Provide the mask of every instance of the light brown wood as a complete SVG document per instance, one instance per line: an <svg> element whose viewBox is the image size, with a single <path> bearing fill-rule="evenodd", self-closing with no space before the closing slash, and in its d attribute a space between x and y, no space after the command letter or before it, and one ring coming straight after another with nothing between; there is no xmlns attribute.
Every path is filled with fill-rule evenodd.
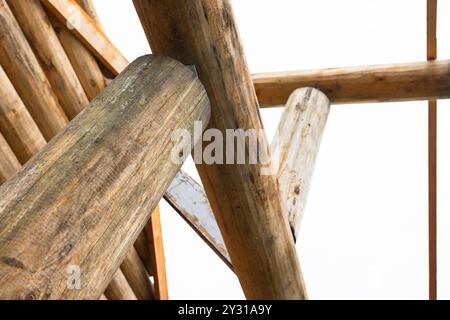
<svg viewBox="0 0 450 320"><path fill-rule="evenodd" d="M118 74L128 65L128 61L125 58L108 39L95 23L81 7L73 0L42 0L42 3L65 25L70 24L72 32L114 75Z"/></svg>
<svg viewBox="0 0 450 320"><path fill-rule="evenodd" d="M12 177L20 168L20 164L7 142L0 132L0 185Z"/></svg>
<svg viewBox="0 0 450 320"><path fill-rule="evenodd" d="M168 300L169 298L167 282L167 277L165 263L165 258L163 244L162 231L159 207L157 207L152 214L144 230L147 234L149 255L152 265L152 275L154 279L154 291L155 299L160 300Z"/></svg>
<svg viewBox="0 0 450 320"><path fill-rule="evenodd" d="M97 12L93 3L91 0L76 0L77 3L87 14L95 23L98 28L105 34L104 29L98 16Z"/></svg>
<svg viewBox="0 0 450 320"><path fill-rule="evenodd" d="M134 293L120 268L119 268L112 279L105 291L104 295L110 300L137 300L137 299Z"/></svg>
<svg viewBox="0 0 450 320"><path fill-rule="evenodd" d="M122 263L120 268L138 300L151 300L155 299L155 295L153 287L150 281L149 275L135 248L131 247Z"/></svg>
<svg viewBox="0 0 450 320"><path fill-rule="evenodd" d="M429 184L428 188L429 208L428 218L429 222L429 300L437 300L437 103L434 99L428 102L428 160L429 164L428 166ZM427 0L427 60L435 60L437 57L437 40L436 36L437 18L437 0Z"/></svg>
<svg viewBox="0 0 450 320"><path fill-rule="evenodd" d="M104 294L102 294L99 300L108 300Z"/></svg>
<svg viewBox="0 0 450 320"><path fill-rule="evenodd" d="M34 55L18 23L14 17L5 0L0 0L0 62L19 95L46 139L49 140L65 127L68 121L38 61Z"/></svg>
<svg viewBox="0 0 450 320"><path fill-rule="evenodd" d="M294 91L290 97L283 112L278 128L271 146L272 157L277 170L277 175L282 199L293 233L297 237L302 220L316 159L319 149L320 143L330 109L330 101L322 92L313 88L302 88Z"/></svg>
<svg viewBox="0 0 450 320"><path fill-rule="evenodd" d="M69 119L73 118L88 105L88 100L83 88L58 38L51 25L47 15L39 0L8 0L9 5L29 42L34 52L39 59L42 67L61 105Z"/></svg>
<svg viewBox="0 0 450 320"><path fill-rule="evenodd" d="M46 142L34 121L25 106L21 100L12 84L4 71L2 66L0 66L0 131L8 142L17 158L22 164L26 163L31 157L45 146Z"/></svg>
<svg viewBox="0 0 450 320"><path fill-rule="evenodd" d="M252 76L259 102L263 106L269 106L284 105L290 95L295 89L303 87L313 87L319 89L330 99L333 104L422 100L435 99L445 99L450 98L450 60L443 61L407 63L401 64L324 69L320 70L281 72L256 74Z"/></svg>
<svg viewBox="0 0 450 320"><path fill-rule="evenodd" d="M95 58L91 53L66 27L53 17L51 17L51 20L59 39L61 43L86 94L88 99L91 100L95 98L105 87L105 81L100 68Z"/></svg>
<svg viewBox="0 0 450 320"><path fill-rule="evenodd" d="M252 299L306 299L306 292L291 232L286 218L282 210L278 185L274 176L265 175L261 172L267 167L260 164L235 164L219 165L197 165L204 186L223 236L236 273L247 298ZM225 129L263 129L258 112L258 105L245 59L230 2L217 0L194 0L190 1L176 0L135 0L134 2L153 52L157 54L167 55L187 64L194 64L210 98L212 111L210 128L217 128L225 135ZM269 149L265 136L261 134L259 141L262 158L266 160L269 156Z"/></svg>
<svg viewBox="0 0 450 320"><path fill-rule="evenodd" d="M144 56L135 61L96 98L84 112L74 119L64 131L49 144L17 174L0 188L0 299L98 299L103 292L181 165L170 160L174 147L186 147L171 139L172 131L177 128L185 128L192 136L194 121L201 121L207 126L210 113L208 98L202 85L190 69L171 59L154 56ZM68 275L65 269L69 266L80 266L81 290L71 290L67 285Z"/></svg>

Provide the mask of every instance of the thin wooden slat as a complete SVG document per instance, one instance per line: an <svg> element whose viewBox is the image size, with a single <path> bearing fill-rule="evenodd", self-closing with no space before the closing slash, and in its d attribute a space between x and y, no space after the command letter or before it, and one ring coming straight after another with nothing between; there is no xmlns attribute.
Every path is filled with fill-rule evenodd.
<svg viewBox="0 0 450 320"><path fill-rule="evenodd" d="M154 279L154 292L156 300L168 300L169 298L167 282L167 276L166 272L164 251L163 244L161 223L159 207L157 207L152 214L144 230L147 234L149 255L152 265L152 275Z"/></svg>
<svg viewBox="0 0 450 320"><path fill-rule="evenodd" d="M26 163L31 157L45 146L46 142L34 121L23 103L9 79L4 71L2 66L0 66L0 131L8 142L21 164Z"/></svg>
<svg viewBox="0 0 450 320"><path fill-rule="evenodd" d="M5 0L0 0L0 62L8 76L45 138L49 140L65 127L68 121L40 65L26 39L19 25L8 6Z"/></svg>
<svg viewBox="0 0 450 320"><path fill-rule="evenodd" d="M73 27L71 30L82 43L115 75L119 74L128 64L128 62L125 58L116 48L96 25L95 23L74 0L42 0L42 3L64 24L69 24Z"/></svg>
<svg viewBox="0 0 450 320"><path fill-rule="evenodd" d="M282 210L279 191L275 177L262 174L267 167L261 164L216 164L212 165L196 165L223 236L235 270L247 299L306 299L306 292L292 235ZM259 132L263 129L258 112L258 105L244 56L230 1L210 0L194 0L190 1L174 0L134 0L135 5L153 52L157 54L170 56L188 65L195 65L210 98L212 111L211 128L216 128L226 137L226 129L253 129ZM264 160L269 158L269 149L265 136L259 136L260 154Z"/></svg>
<svg viewBox="0 0 450 320"><path fill-rule="evenodd" d="M21 166L15 155L5 139L0 132L0 184L2 184L9 179L19 170Z"/></svg>
<svg viewBox="0 0 450 320"><path fill-rule="evenodd" d="M429 300L437 300L437 101L431 100L428 104L428 166L429 184L428 188L429 198L429 271ZM437 59L437 39L436 35L437 21L437 0L427 0L427 60L433 60Z"/></svg>
<svg viewBox="0 0 450 320"><path fill-rule="evenodd" d="M112 279L110 283L105 291L104 295L110 300L137 300L135 295L123 273L121 269L119 268Z"/></svg>
<svg viewBox="0 0 450 320"><path fill-rule="evenodd" d="M94 22L99 29L105 34L104 29L98 16L97 12L93 3L91 0L76 0L77 4L81 7Z"/></svg>
<svg viewBox="0 0 450 320"><path fill-rule="evenodd" d="M210 113L209 101L202 85L190 69L174 60L158 56L145 56L138 59L108 86L102 94L59 135L28 163L26 167L0 187L0 288L0 299L98 299L116 271L181 165L170 160L174 145L171 132L176 129L186 129L192 136L195 120L207 125ZM83 279L80 290L72 290L67 287L67 266L78 266ZM181 148L187 145L176 145Z"/></svg>
<svg viewBox="0 0 450 320"><path fill-rule="evenodd" d="M42 67L47 77L67 116L72 119L82 110L87 106L88 100L83 88L50 22L46 13L39 0L24 0L18 1L12 0L8 0L9 5L36 55L39 59Z"/></svg>
<svg viewBox="0 0 450 320"><path fill-rule="evenodd" d="M252 77L259 103L266 107L280 105L284 105L292 92L298 88L307 87L313 87L319 89L330 99L333 104L379 102L407 101L450 98L450 60L431 62L421 62L397 64L325 69L321 70L279 72L255 74Z"/></svg>

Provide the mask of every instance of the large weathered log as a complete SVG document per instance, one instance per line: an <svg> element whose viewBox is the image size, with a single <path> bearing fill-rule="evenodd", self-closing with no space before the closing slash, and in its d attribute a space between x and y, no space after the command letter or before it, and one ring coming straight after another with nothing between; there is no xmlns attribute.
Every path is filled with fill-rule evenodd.
<svg viewBox="0 0 450 320"><path fill-rule="evenodd" d="M88 100L83 88L50 22L46 13L39 0L22 0L18 1L12 0L8 0L9 5L35 53L38 57L50 83L64 110L69 119L73 118L88 105Z"/></svg>
<svg viewBox="0 0 450 320"><path fill-rule="evenodd" d="M18 23L14 17L5 0L0 0L0 62L21 98L27 108L46 139L49 140L63 129L66 125L68 121L40 65L26 39Z"/></svg>
<svg viewBox="0 0 450 320"><path fill-rule="evenodd" d="M186 147L178 141L170 141L173 129L186 129L192 136L194 120L200 120L204 125L208 123L210 112L208 99L202 85L189 68L171 59L146 55L134 62L116 79L60 134L17 174L0 188L0 288L0 298L23 298L52 299L63 298L98 299L103 292L181 165L170 160L174 146ZM67 283L67 266L74 270L79 267L81 278L81 290L71 290Z"/></svg>
<svg viewBox="0 0 450 320"><path fill-rule="evenodd" d="M198 169L233 263L234 269L240 281L247 299L302 299L307 297L294 244L287 220L282 211L278 186L275 177L262 174L265 167L261 164L216 164L212 165L198 165ZM224 136L227 129L263 129L258 112L258 105L229 1L213 0L194 0L190 1L178 0L135 0L134 2L153 52L173 57L185 63L195 65L208 93L212 107L211 127L220 130ZM258 140L263 160L269 158L269 150L265 135L261 135Z"/></svg>
<svg viewBox="0 0 450 320"><path fill-rule="evenodd" d="M80 6L73 0L41 0L44 5L64 24L70 24L74 34L114 75L118 74L128 65L128 61L125 58L115 47L103 33L96 24Z"/></svg>
<svg viewBox="0 0 450 320"><path fill-rule="evenodd" d="M0 131L8 142L15 154L18 160L23 164L28 161L31 157L45 146L46 142L38 128L16 91L9 79L4 71L2 66L0 66Z"/></svg>
<svg viewBox="0 0 450 320"><path fill-rule="evenodd" d="M337 68L319 70L270 73L257 74L252 76L253 81L259 102L262 106L269 106L284 105L292 92L298 88L307 87L313 87L319 89L330 99L333 104L373 102L406 101L450 98L450 60L444 61L408 63L389 65L380 65L359 67Z"/></svg>
<svg viewBox="0 0 450 320"><path fill-rule="evenodd" d="M0 156L1 154L0 161L0 185L6 181L14 175L20 168L20 164L13 152L11 148L1 133L0 134Z"/></svg>
<svg viewBox="0 0 450 320"><path fill-rule="evenodd" d="M310 88L303 88L297 90L292 93L283 112L278 128L271 146L272 156L278 171L277 175L283 204L289 220L292 229L295 236L297 236L300 228L316 158L319 148L321 139L329 113L330 107L330 101L323 93L316 89Z"/></svg>
<svg viewBox="0 0 450 320"><path fill-rule="evenodd" d="M120 268L119 268L106 289L104 295L110 300L137 300L137 299L133 291L129 285L123 273Z"/></svg>

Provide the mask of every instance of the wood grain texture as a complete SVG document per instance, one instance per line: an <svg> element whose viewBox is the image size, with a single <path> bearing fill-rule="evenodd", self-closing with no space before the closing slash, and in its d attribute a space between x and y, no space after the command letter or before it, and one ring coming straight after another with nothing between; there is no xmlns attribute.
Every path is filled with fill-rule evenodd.
<svg viewBox="0 0 450 320"><path fill-rule="evenodd" d="M126 255L126 256L120 267L127 281L132 289L138 300L155 300L155 294L153 286L150 280L149 275L135 248L132 246Z"/></svg>
<svg viewBox="0 0 450 320"><path fill-rule="evenodd" d="M49 140L62 130L66 125L68 121L66 116L60 105L39 63L27 41L20 27L5 0L0 0L0 62L19 95L46 139Z"/></svg>
<svg viewBox="0 0 450 320"><path fill-rule="evenodd" d="M94 99L98 94L102 92L105 87L105 81L101 70L95 58L91 53L66 27L53 17L50 17L56 33L79 80L89 100Z"/></svg>
<svg viewBox="0 0 450 320"><path fill-rule="evenodd" d="M104 295L110 300L137 300L135 295L123 273L121 269L119 268L112 279L105 291Z"/></svg>
<svg viewBox="0 0 450 320"><path fill-rule="evenodd" d="M320 143L330 109L330 101L323 93L316 89L312 88L302 88L294 91L291 95L284 110L273 141L271 145L272 156L278 169L277 175L283 204L295 237L297 237L300 227L305 207L316 158L319 150Z"/></svg>
<svg viewBox="0 0 450 320"><path fill-rule="evenodd" d="M52 26L44 9L41 4L40 0L8 0L9 5L21 27L34 52L38 57L42 67L61 105L69 119L73 119L77 114L87 106L88 100L83 88Z"/></svg>
<svg viewBox="0 0 450 320"><path fill-rule="evenodd" d="M8 142L21 164L26 163L31 157L45 146L46 142L34 121L16 91L9 79L4 71L2 66L0 66L0 131Z"/></svg>
<svg viewBox="0 0 450 320"><path fill-rule="evenodd" d="M1 133L0 134L0 185L9 179L19 170L21 166L19 162L13 152L11 148Z"/></svg>
<svg viewBox="0 0 450 320"><path fill-rule="evenodd" d="M199 173L223 236L236 273L247 298L252 299L306 299L306 292L291 232L286 218L282 210L278 186L275 177L261 173L266 167L259 164L232 165L197 165ZM210 98L212 111L210 128L217 128L225 135L225 129L262 129L257 101L243 52L230 1L212 0L193 0L188 2L180 0L135 0L134 3L152 49L154 53L170 56L186 64L194 64ZM258 140L263 159L269 158L269 149L265 136L261 135Z"/></svg>
<svg viewBox="0 0 450 320"><path fill-rule="evenodd" d="M298 88L307 87L313 87L319 89L330 99L333 104L402 101L437 99L450 98L450 60L444 61L407 63L401 64L324 69L320 70L298 71L255 74L252 78L259 102L263 106L269 106L284 105L292 92Z"/></svg>
<svg viewBox="0 0 450 320"><path fill-rule="evenodd" d="M76 37L115 75L117 75L128 65L128 61L124 57L109 40L86 12L79 6L75 0L41 0L42 2L63 24L67 25L68 23L72 26L71 30Z"/></svg>
<svg viewBox="0 0 450 320"><path fill-rule="evenodd" d="M150 275L154 277L154 295L156 300L167 300L169 299L165 261L162 233L161 221L159 207L157 207L152 214L144 230L148 240L148 245L149 255L152 266Z"/></svg>
<svg viewBox="0 0 450 320"><path fill-rule="evenodd" d="M76 0L76 2L86 13L95 23L98 28L104 33L104 29L98 16L97 12L93 3L91 0Z"/></svg>
<svg viewBox="0 0 450 320"><path fill-rule="evenodd" d="M210 116L209 102L203 86L190 69L171 59L152 56L145 56L136 60L118 77L75 119L13 178L0 187L0 297L6 299L98 299L103 292L171 181L181 166L171 161L171 154L174 146L180 147L179 141L171 141L171 132L176 128L185 128L192 136L194 120L200 120L206 125ZM81 290L70 290L67 286L67 266L79 266L81 274Z"/></svg>
<svg viewBox="0 0 450 320"><path fill-rule="evenodd" d="M428 243L429 253L429 300L437 300L437 102L431 99L428 103L428 180L429 178L428 189L429 209L428 215L429 239ZM437 39L436 35L437 21L437 0L427 0L427 60L431 61L437 59Z"/></svg>

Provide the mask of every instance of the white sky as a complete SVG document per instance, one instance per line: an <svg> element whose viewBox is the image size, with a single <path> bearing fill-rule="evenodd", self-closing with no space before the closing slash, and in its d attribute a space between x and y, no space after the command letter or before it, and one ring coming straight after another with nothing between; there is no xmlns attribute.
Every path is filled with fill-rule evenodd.
<svg viewBox="0 0 450 320"><path fill-rule="evenodd" d="M427 227L427 102L422 102L340 105L332 108L322 143L297 247L310 299L426 299L428 292ZM416 61L424 61L426 50L426 0L233 0L234 9L251 73ZM170 297L174 299L240 299L244 297L236 277L164 201L161 205ZM439 117L438 212L438 271L439 299L450 299L450 253L448 249L450 224L448 191L450 187L450 156L449 148L450 126L450 101L439 101L438 106ZM130 61L139 56L150 52L131 0L94 0L108 36ZM439 0L438 5L438 58L450 59L450 0ZM274 135L282 109L262 110L263 121L270 139ZM183 168L197 178L195 169L191 161Z"/></svg>

